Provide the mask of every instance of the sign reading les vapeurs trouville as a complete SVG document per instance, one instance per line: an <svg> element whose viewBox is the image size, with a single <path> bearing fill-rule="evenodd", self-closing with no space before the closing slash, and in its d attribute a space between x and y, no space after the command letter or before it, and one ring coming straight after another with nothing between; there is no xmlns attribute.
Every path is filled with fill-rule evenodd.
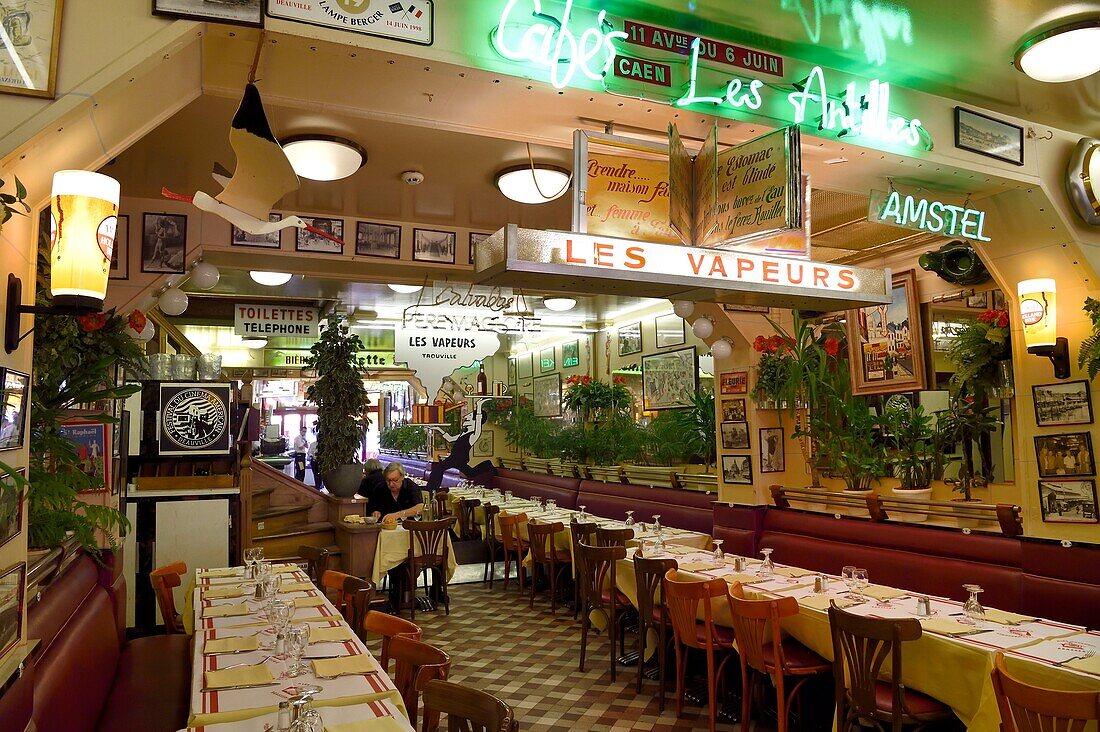
<svg viewBox="0 0 1100 732"><path fill-rule="evenodd" d="M264 304L235 304L234 309L234 332L238 335L248 337L294 337L317 338L319 334L319 313L318 308Z"/></svg>
<svg viewBox="0 0 1100 732"><path fill-rule="evenodd" d="M434 8L433 0L401 0L396 2L389 0L267 0L267 15L276 18L280 18L424 45L432 45Z"/></svg>

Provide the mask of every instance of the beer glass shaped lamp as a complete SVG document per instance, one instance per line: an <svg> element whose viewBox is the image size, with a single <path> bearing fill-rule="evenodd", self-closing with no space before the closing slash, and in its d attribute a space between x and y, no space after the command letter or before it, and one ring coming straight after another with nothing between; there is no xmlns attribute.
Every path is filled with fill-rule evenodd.
<svg viewBox="0 0 1100 732"><path fill-rule="evenodd" d="M1053 278L1040 278L1018 282L1018 292L1020 313L1023 324L1024 339L1029 353L1049 358L1053 364L1055 378L1062 379L1070 378L1070 368L1068 339L1057 336L1056 283Z"/></svg>

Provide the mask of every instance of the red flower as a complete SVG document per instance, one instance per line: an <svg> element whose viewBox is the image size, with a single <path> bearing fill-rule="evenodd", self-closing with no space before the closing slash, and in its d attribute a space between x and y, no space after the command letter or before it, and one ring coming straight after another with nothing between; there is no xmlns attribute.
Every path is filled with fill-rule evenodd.
<svg viewBox="0 0 1100 732"><path fill-rule="evenodd" d="M838 355L840 348L840 342L835 338L830 337L825 340L823 348L829 357L835 357Z"/></svg>
<svg viewBox="0 0 1100 732"><path fill-rule="evenodd" d="M996 324L998 327L1005 328L1009 326L1009 321L1007 311L1002 311L997 320Z"/></svg>
<svg viewBox="0 0 1100 732"><path fill-rule="evenodd" d="M758 335L754 341L752 346L755 351L760 352L764 352L766 345L767 341L763 335Z"/></svg>
<svg viewBox="0 0 1100 732"><path fill-rule="evenodd" d="M784 348L785 344L782 338L778 335L773 335L768 340L769 353L776 353Z"/></svg>
<svg viewBox="0 0 1100 732"><path fill-rule="evenodd" d="M142 332L146 326L147 322L147 317L140 310L136 309L130 313L128 320L129 327L134 331L138 333Z"/></svg>
<svg viewBox="0 0 1100 732"><path fill-rule="evenodd" d="M591 377L590 377L586 375L581 378L581 383L586 386L590 384L591 382Z"/></svg>
<svg viewBox="0 0 1100 732"><path fill-rule="evenodd" d="M613 384L624 384L627 382L626 381L625 377L621 376L614 376L613 379Z"/></svg>
<svg viewBox="0 0 1100 732"><path fill-rule="evenodd" d="M104 313L93 313L88 315L78 317L77 320L82 330L86 332L93 332L101 329L106 325L107 317Z"/></svg>

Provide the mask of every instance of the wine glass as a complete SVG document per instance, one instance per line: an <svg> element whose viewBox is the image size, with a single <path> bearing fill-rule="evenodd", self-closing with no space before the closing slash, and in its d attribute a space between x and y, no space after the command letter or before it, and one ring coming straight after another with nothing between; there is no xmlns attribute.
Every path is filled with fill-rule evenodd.
<svg viewBox="0 0 1100 732"><path fill-rule="evenodd" d="M249 547L244 550L243 557L246 567L246 576L250 578L254 576L253 571L256 560L257 547Z"/></svg>
<svg viewBox="0 0 1100 732"><path fill-rule="evenodd" d="M659 515L653 515L654 522L653 529L655 535L654 548L657 553L664 553L666 548L662 528L659 521L660 517Z"/></svg>
<svg viewBox="0 0 1100 732"><path fill-rule="evenodd" d="M853 584L855 591L856 597L861 600L865 599L864 591L869 584L869 579L867 570L864 568L855 568L853 575Z"/></svg>
<svg viewBox="0 0 1100 732"><path fill-rule="evenodd" d="M281 600L273 600L269 607L269 620L275 628L277 634L284 632L291 615L291 608L289 604Z"/></svg>
<svg viewBox="0 0 1100 732"><path fill-rule="evenodd" d="M324 732L324 723L318 711L310 706L305 706L301 711L292 726L292 732Z"/></svg>
<svg viewBox="0 0 1100 732"><path fill-rule="evenodd" d="M302 657L308 645L308 627L302 624L290 626L285 641L285 649L290 658L288 665L288 675L295 678L302 673Z"/></svg>
<svg viewBox="0 0 1100 732"><path fill-rule="evenodd" d="M513 492L511 491L505 491L504 496L506 502L511 502L513 498Z"/></svg>
<svg viewBox="0 0 1100 732"><path fill-rule="evenodd" d="M842 570L842 580L847 587L849 596L853 594L855 579L855 575L856 567L852 565L845 565Z"/></svg>
<svg viewBox="0 0 1100 732"><path fill-rule="evenodd" d="M722 545L724 540L720 539L714 539L713 542L715 544L715 548L713 551L713 558L718 561L724 560L724 553L722 549Z"/></svg>
<svg viewBox="0 0 1100 732"><path fill-rule="evenodd" d="M586 505L579 505L579 512L580 510L579 517L581 521L587 519L586 509Z"/></svg>
<svg viewBox="0 0 1100 732"><path fill-rule="evenodd" d="M979 602L977 595L984 591L981 586L974 584L966 584L962 587L969 593L969 597L962 607L967 618L973 621L981 620L985 620L985 610Z"/></svg>
<svg viewBox="0 0 1100 732"><path fill-rule="evenodd" d="M774 550L771 548L766 548L761 550L761 554L765 556L757 573L761 578L771 578L774 573L774 564L771 558L771 555Z"/></svg>
<svg viewBox="0 0 1100 732"><path fill-rule="evenodd" d="M635 521L633 517L634 510L627 510L626 513L626 519L624 523L626 527L631 527L635 525Z"/></svg>

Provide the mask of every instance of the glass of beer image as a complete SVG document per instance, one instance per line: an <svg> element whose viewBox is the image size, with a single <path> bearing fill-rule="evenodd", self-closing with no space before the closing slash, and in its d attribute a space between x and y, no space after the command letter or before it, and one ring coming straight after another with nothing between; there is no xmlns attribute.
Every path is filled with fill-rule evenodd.
<svg viewBox="0 0 1100 732"><path fill-rule="evenodd" d="M55 306L84 308L94 311L101 310L106 291L116 232L120 184L110 177L89 171L63 170L56 173L53 179L51 217L51 290Z"/></svg>

